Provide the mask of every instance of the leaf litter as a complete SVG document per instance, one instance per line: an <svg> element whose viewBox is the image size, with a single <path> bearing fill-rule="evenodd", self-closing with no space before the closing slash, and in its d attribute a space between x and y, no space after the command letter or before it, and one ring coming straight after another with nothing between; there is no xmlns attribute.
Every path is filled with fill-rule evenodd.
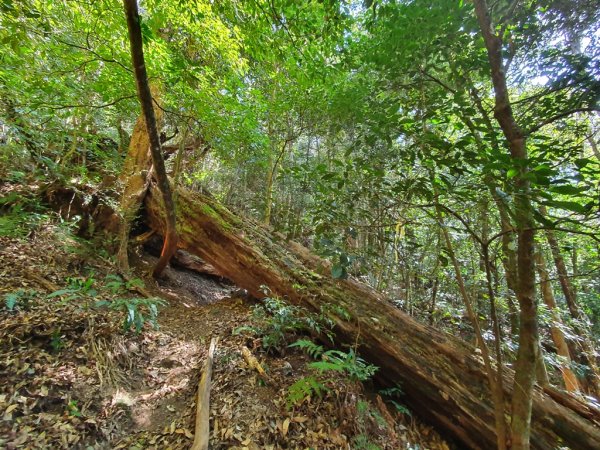
<svg viewBox="0 0 600 450"><path fill-rule="evenodd" d="M338 374L327 377L328 391L321 396L313 395L290 407L288 400L289 386L312 373L308 368L309 358L295 349L279 355L265 353L246 336L233 333L237 328L252 325L251 300L237 296L236 288L219 279L170 268L159 284L145 278L146 289L169 302L159 313L159 330L146 324L139 335L122 327L125 313L95 306L98 300L113 300L116 294L105 286L116 270L107 257L102 259L88 243L76 240L62 227L48 226L24 240L0 237L0 372L0 447L10 449L188 449L193 441L196 390L209 340L218 335L220 339L215 358L211 395L211 429L210 444L212 449L413 449L449 449L448 445L431 427L381 401L371 387L352 382ZM243 360L241 348L251 346L253 353L268 373L268 383ZM154 258L138 249L136 265L140 270L152 265ZM3 303L7 296L17 293L11 309ZM94 289L85 288L86 280L94 279Z"/></svg>

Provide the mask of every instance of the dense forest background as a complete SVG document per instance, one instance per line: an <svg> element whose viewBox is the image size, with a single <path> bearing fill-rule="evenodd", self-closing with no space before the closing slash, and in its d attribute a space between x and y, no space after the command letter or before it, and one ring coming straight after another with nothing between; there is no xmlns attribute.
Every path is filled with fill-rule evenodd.
<svg viewBox="0 0 600 450"><path fill-rule="evenodd" d="M478 345L493 384L502 381L497 367L513 367L525 394L513 400L513 448L526 448L531 385L535 382L556 385L597 404L600 393L597 346L600 335L600 152L598 148L600 81L600 28L598 4L592 0L405 1L166 1L146 0L139 3L146 64L171 184L206 193L232 210L305 245L330 261L332 278L353 277L386 294L397 307L419 320ZM120 176L140 114L123 5L115 1L5 0L0 6L0 174L4 184L43 185L58 182L119 212ZM59 220L35 193L20 191L1 198L0 234L23 238L46 220ZM100 231L72 215L67 224L87 238ZM108 224L103 244L112 257L117 252L116 224Z"/></svg>

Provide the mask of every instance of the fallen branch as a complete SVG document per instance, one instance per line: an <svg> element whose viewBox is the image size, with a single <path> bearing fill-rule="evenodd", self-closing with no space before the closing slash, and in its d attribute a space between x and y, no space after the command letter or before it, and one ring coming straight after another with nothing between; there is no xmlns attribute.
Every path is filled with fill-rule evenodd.
<svg viewBox="0 0 600 450"><path fill-rule="evenodd" d="M47 290L52 293L58 291L60 288L56 285L43 277L33 272L26 272L25 275L26 278L37 283L42 286Z"/></svg>
<svg viewBox="0 0 600 450"><path fill-rule="evenodd" d="M214 354L218 338L212 338L209 349L208 355L204 365L203 372L198 386L197 405L194 442L190 450L207 450L209 441L209 416L210 396L211 378Z"/></svg>
<svg viewBox="0 0 600 450"><path fill-rule="evenodd" d="M268 376L261 365L256 358L252 354L250 350L246 346L242 346L242 354L245 360L249 367L257 371L258 373L265 382L269 382Z"/></svg>

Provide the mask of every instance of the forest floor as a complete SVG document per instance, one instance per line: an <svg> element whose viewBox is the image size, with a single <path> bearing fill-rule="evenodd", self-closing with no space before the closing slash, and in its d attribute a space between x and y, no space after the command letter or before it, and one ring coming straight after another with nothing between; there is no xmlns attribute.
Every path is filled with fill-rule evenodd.
<svg viewBox="0 0 600 450"><path fill-rule="evenodd" d="M109 259L95 245L74 238L67 228L49 225L24 239L0 237L0 445L3 449L188 449L193 440L197 386L211 337L219 337L214 363L211 396L211 449L446 449L450 448L433 429L402 410L382 401L373 385L362 385L336 374L328 378L329 391L289 405L289 387L309 373L309 358L295 348L269 354L260 349L260 340L235 331L253 325L253 300L240 295L235 286L217 278L169 267L159 284L145 278L145 292L163 299L156 330L146 322L139 333L122 326L137 297L137 311L146 311L138 283L120 279ZM139 249L132 259L134 271L141 279L156 259ZM269 374L265 381L244 360L240 350L247 345Z"/></svg>

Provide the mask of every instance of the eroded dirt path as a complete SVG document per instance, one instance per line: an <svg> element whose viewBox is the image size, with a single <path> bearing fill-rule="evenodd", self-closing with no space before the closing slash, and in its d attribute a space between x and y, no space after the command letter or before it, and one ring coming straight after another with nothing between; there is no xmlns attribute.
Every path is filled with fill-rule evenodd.
<svg viewBox="0 0 600 450"><path fill-rule="evenodd" d="M239 295L238 289L217 278L204 276L185 270L168 269L159 284L146 279L146 289L166 302L159 313L159 330L145 325L141 333L123 330L124 311L98 306L98 300L114 302L137 295L115 284L115 269L108 260L99 257L94 247L73 239L56 227L24 240L0 238L0 369L0 449L188 449L193 441L196 388L211 337L219 337L213 370L211 398L211 449L348 449L352 448L393 449L415 448L445 449L449 448L432 429L377 402L376 393L333 373L327 378L328 391L319 396L314 394L295 404L288 403L289 387L304 377L315 374L308 368L309 358L296 350L282 348L282 353L268 354L261 350L259 338L234 331L253 325L253 308L258 302ZM245 344L268 372L267 383L246 363L240 351ZM154 262L154 257L144 254L134 263L140 278ZM16 303L8 308L7 297L17 295Z"/></svg>

